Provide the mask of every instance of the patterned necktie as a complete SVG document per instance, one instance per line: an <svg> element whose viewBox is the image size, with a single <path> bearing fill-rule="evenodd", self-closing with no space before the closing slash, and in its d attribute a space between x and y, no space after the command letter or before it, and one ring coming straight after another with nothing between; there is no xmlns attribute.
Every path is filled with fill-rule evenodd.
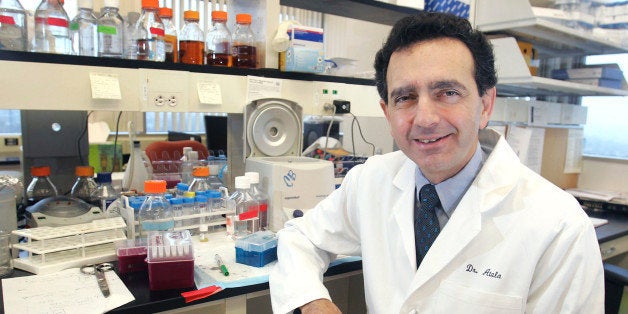
<svg viewBox="0 0 628 314"><path fill-rule="evenodd" d="M432 244L440 232L439 222L435 212L436 207L441 204L434 185L430 184L425 184L420 190L418 203L415 199L414 223L415 231L415 242L417 265L417 269Z"/></svg>

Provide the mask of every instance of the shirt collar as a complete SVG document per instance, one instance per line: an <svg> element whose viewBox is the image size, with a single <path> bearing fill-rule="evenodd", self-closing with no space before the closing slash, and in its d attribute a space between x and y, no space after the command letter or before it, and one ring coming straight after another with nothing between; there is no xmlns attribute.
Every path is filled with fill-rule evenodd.
<svg viewBox="0 0 628 314"><path fill-rule="evenodd" d="M452 177L440 183L435 186L438 195L443 209L449 218L464 194L475 178L482 166L486 158L478 142L476 150L470 160L461 171ZM417 168L416 181L417 193L423 185L430 183L423 175L418 167Z"/></svg>

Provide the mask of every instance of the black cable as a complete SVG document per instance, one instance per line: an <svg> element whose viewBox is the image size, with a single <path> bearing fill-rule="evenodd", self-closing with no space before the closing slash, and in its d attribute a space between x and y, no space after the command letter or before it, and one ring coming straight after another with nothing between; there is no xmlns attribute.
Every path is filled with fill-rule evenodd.
<svg viewBox="0 0 628 314"><path fill-rule="evenodd" d="M117 163L117 141L119 133L119 124L122 113L122 111L120 111L117 118L116 124L116 128L114 140L113 153L113 163L111 169L112 169L111 172L114 172L116 163Z"/></svg>
<svg viewBox="0 0 628 314"><path fill-rule="evenodd" d="M372 143L366 140L363 134L359 121L358 121L356 116L352 113L348 113L352 116L353 116L352 127L352 145L354 145L353 138L353 123L356 122L358 126L359 132L364 142L372 146L372 155L375 155L375 145ZM353 146L354 152L354 156L355 154L355 146Z"/></svg>
<svg viewBox="0 0 628 314"><path fill-rule="evenodd" d="M81 140L85 135L87 133L88 127L88 122L89 116L94 112L90 110L86 116L84 126L82 131L77 140L77 149L80 162L81 165L85 165L85 161L83 159L81 148Z"/></svg>

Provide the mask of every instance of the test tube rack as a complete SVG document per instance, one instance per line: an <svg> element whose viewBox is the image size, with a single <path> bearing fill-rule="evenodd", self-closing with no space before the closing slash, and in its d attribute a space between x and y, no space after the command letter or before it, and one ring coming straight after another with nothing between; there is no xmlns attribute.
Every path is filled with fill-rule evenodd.
<svg viewBox="0 0 628 314"><path fill-rule="evenodd" d="M220 210L203 213L186 215L178 215L174 217L175 225L174 231L188 230L193 231L199 230L200 225L206 225L208 228L226 225L226 217L236 213L232 210L227 210L223 208ZM125 220L127 227L127 235L129 239L139 238L139 220L137 214L134 209L130 206L128 197L123 195L120 199L120 215ZM193 223L191 224L186 222L203 219L202 218L206 219L206 222L197 224ZM179 221L185 223L179 226L176 222Z"/></svg>
<svg viewBox="0 0 628 314"><path fill-rule="evenodd" d="M36 274L46 274L74 267L117 260L114 242L128 238L125 234L126 224L121 217L100 219L87 223L56 227L47 226L27 229L16 230L12 231L13 235L24 237L25 241L11 245L13 249L22 250L13 261L14 267Z"/></svg>

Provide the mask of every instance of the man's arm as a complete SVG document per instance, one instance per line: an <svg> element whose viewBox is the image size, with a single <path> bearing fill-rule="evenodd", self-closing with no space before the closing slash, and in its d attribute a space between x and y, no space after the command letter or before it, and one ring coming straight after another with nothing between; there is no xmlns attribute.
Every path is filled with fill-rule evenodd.
<svg viewBox="0 0 628 314"><path fill-rule="evenodd" d="M331 301L327 299L318 299L303 305L300 309L302 314L326 314L326 313L330 314L341 313L338 307Z"/></svg>

